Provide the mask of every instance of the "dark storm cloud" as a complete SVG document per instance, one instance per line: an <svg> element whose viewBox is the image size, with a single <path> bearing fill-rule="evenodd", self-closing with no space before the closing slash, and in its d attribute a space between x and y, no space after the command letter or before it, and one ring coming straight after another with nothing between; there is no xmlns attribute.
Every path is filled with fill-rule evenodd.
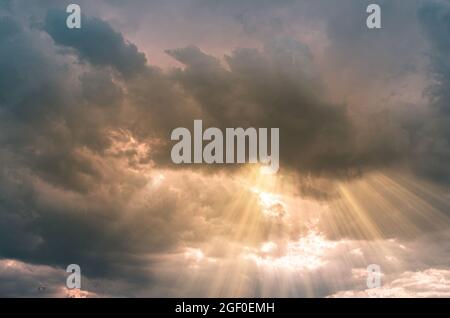
<svg viewBox="0 0 450 318"><path fill-rule="evenodd" d="M9 10L11 7L11 3L12 5L13 0L5 0L1 2L0 5L0 9L2 9Z"/></svg>
<svg viewBox="0 0 450 318"><path fill-rule="evenodd" d="M418 13L418 17L422 24L432 48L430 54L433 60L433 74L437 83L431 90L431 96L435 98L436 105L441 114L446 115L450 115L450 105L448 101L450 100L450 43L449 39L450 29L450 4L442 3L430 3L422 7Z"/></svg>
<svg viewBox="0 0 450 318"><path fill-rule="evenodd" d="M418 16L431 47L429 53L431 57L431 77L435 83L429 87L427 92L434 108L434 116L430 118L424 124L422 130L423 137L420 141L417 151L420 154L419 159L419 170L434 179L434 180L447 183L450 179L450 170L449 166L450 158L450 64L450 4L443 2L432 2L423 5L418 12Z"/></svg>
<svg viewBox="0 0 450 318"><path fill-rule="evenodd" d="M0 39L3 39L20 31L20 25L10 17L8 16L4 16L6 17L0 17Z"/></svg>
<svg viewBox="0 0 450 318"><path fill-rule="evenodd" d="M351 121L345 105L335 105L321 98L322 87L321 80L315 69L313 57L307 46L289 39L283 39L269 43L262 51L255 49L237 49L230 55L225 57L228 70L215 58L194 47L167 51L168 53L186 66L185 70L177 70L171 75L175 80L183 85L186 91L192 94L201 107L203 117L211 126L224 127L280 127L280 135L281 167L294 170L301 173L322 174L338 176L348 176L378 165L387 163L398 156L401 150L393 139L380 145L375 143L364 145L368 140L361 142L357 140L360 133Z"/></svg>
<svg viewBox="0 0 450 318"><path fill-rule="evenodd" d="M48 12L45 23L45 30L50 34L57 44L64 45L75 49L82 60L86 60L92 64L103 66L108 65L115 68L124 75L129 75L141 71L145 65L146 61L145 55L138 51L137 47L133 44L126 42L121 33L114 31L112 27L107 23L97 18L93 18L83 17L83 25L81 29L70 29L64 27L67 15L64 11L55 9Z"/></svg>
<svg viewBox="0 0 450 318"><path fill-rule="evenodd" d="M0 297L54 297L56 296L63 297L61 291L64 285L60 283L64 281L64 273L62 270L58 271L46 266L34 266L15 261L0 260Z"/></svg>
<svg viewBox="0 0 450 318"><path fill-rule="evenodd" d="M227 238L237 231L234 221L222 217L229 211L243 211L248 207L238 200L241 193L235 193L218 181L213 183L187 173L173 176L157 190L150 187L155 178L144 176L162 165L170 168L168 142L171 130L179 126L190 127L194 119L204 119L206 125L221 127L279 127L281 132L281 150L282 168L303 175L342 177L355 176L366 170L385 166L400 159L409 147L397 127L391 128L383 116L367 118L367 128L354 123L346 105L328 101L324 97L326 88L316 67L314 54L305 44L287 37L268 41L263 49L238 48L222 60L194 46L168 50L168 54L185 66L166 73L147 64L144 54L108 23L98 18L84 17L82 30L70 30L65 28L65 12L51 10L44 13L45 21L42 31L8 14L0 18L0 206L0 256L61 267L78 262L86 275L94 277L124 277L138 285L147 285L156 281L151 270L155 260L148 256L177 251L181 245L198 243L218 233ZM420 15L444 64L448 52L445 39L448 34L447 15L431 7ZM445 72L436 94L443 100L449 82ZM260 217L255 224L264 233L273 225ZM334 24L336 39L346 35L337 19ZM114 147L128 144L151 145L141 153L134 147ZM275 224L282 236L291 236L282 225ZM260 234L252 244L269 239L267 234ZM237 2L225 5L217 2L212 8L241 5ZM73 56L72 52L83 64L74 63ZM447 157L442 157L441 166L448 162ZM237 10L231 7L234 22ZM362 52L367 41L358 46ZM254 206L255 198L248 194ZM9 276L0 280L10 282ZM131 132L134 141L125 132ZM14 294L9 288L5 293Z"/></svg>
<svg viewBox="0 0 450 318"><path fill-rule="evenodd" d="M76 65L70 66L70 56L60 55L50 39L37 30L28 28L26 23L19 29L13 16L4 16L0 24L5 27L0 38L0 120L3 133L1 139L1 186L2 190L0 213L0 256L65 267L69 263L79 262L88 266L87 275L106 275L122 267L114 258L126 260L137 257L129 247L143 244L110 232L116 223L120 223L127 198L123 197L120 204L114 203L110 199L97 197L95 193L99 186L111 184L113 188L116 181L122 184L121 177L103 166L95 156L111 146L106 131L117 123L122 92L112 80L112 75L108 70L88 69L78 70ZM107 26L105 36L110 36L117 50L110 48L115 56L107 62L117 64L111 66L128 75L135 70L137 64L145 63L145 59L116 33L109 33L109 26L100 23L100 28ZM165 240L149 244L149 251L174 245L163 235L158 235ZM131 191L143 183L128 175L126 179ZM169 213L169 204L156 210ZM95 65L95 55L84 58ZM90 54L89 46L83 46L81 51ZM138 276L145 272L137 269ZM98 234L107 240L98 239ZM115 247L110 249L112 240ZM113 268L107 264L117 264ZM93 196L92 201L86 198ZM80 205L76 202L86 202Z"/></svg>
<svg viewBox="0 0 450 318"><path fill-rule="evenodd" d="M0 92L1 149L0 256L35 263L51 264L60 268L72 263L80 263L86 276L101 277L126 276L129 281L147 284L153 280L149 267L152 263L145 255L176 250L181 242L195 242L211 233L211 229L202 224L209 216L193 217L199 207L212 212L210 218L216 218L223 212L225 202L233 202L232 192L226 200L224 190L220 198L215 195L216 187L209 189L212 193L189 207L186 203L193 197L200 198L199 182L183 178L181 194L169 184L154 192L147 199L136 206L136 198L151 180L142 174L142 168L151 171L151 167L137 155L135 148L114 150L114 142L131 142L125 134L111 138L110 129L120 132L121 128L139 131L135 126L136 121L148 132L150 123L131 107L122 112L123 91L115 82L121 80L107 70L74 63L72 58L53 46L51 39L36 30L23 26L22 31L11 32L0 41L0 66L3 88ZM161 73L149 67L141 75L137 74L130 85L137 85L142 78L146 80L141 84L142 92L150 90L149 98L135 107L142 108L151 120L158 122L160 118L153 119L151 115L157 109L147 107L149 100L156 105L164 101L163 106L187 106L182 102L185 95L172 93L177 91ZM165 119L174 118L169 110ZM128 172L136 167L139 172Z"/></svg>
<svg viewBox="0 0 450 318"><path fill-rule="evenodd" d="M88 145L96 143L99 135L93 134L86 139L83 135L90 130L95 131L101 117L97 117L97 123L84 119L89 116L93 119L93 114L88 115L85 110L88 105L89 99L79 99L77 104L77 94L70 90L75 87L70 80L66 68L52 50L46 50L43 44L36 42L33 37L35 33L26 31L2 40L0 48L0 82L3 88L0 93L0 118L3 129L9 131L0 138L4 152L11 151L18 162L22 162L56 184L82 189L78 172L92 173L91 164L86 162L83 158L73 153L72 147L80 142ZM71 127L77 127L73 132L76 138L70 132ZM89 109L95 113L95 106ZM80 122L84 128L80 129Z"/></svg>

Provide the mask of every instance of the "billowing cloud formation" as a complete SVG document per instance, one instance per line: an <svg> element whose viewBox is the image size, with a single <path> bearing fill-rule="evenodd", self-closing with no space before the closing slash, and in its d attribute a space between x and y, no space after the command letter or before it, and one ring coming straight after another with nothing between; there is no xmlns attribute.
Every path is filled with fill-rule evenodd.
<svg viewBox="0 0 450 318"><path fill-rule="evenodd" d="M427 135L421 145L422 154L424 158L421 161L421 170L430 175L437 180L448 182L450 175L450 171L448 167L448 163L450 159L450 131L449 127L450 119L450 108L449 104L450 96L450 47L448 41L448 35L450 31L450 4L445 3L430 3L422 7L418 13L419 19L427 36L432 49L431 57L432 79L436 82L429 89L428 93L431 97L434 108L434 115L425 126L424 130Z"/></svg>
<svg viewBox="0 0 450 318"><path fill-rule="evenodd" d="M428 298L450 298L450 281L449 283L450 275L448 270L429 269L422 272L407 272L399 276L399 278L380 288L370 289L363 291L342 291L332 296L335 297L349 297L353 298L358 297L367 298L371 297L382 298L396 297L401 298L417 298L421 297Z"/></svg>
<svg viewBox="0 0 450 318"><path fill-rule="evenodd" d="M0 296L5 297L73 297L79 297L83 298L96 296L95 294L84 291L67 289L60 283L65 277L64 271L41 265L32 265L13 260L3 259L0 262L0 280L2 284L0 288Z"/></svg>
<svg viewBox="0 0 450 318"><path fill-rule="evenodd" d="M82 3L82 7L91 9L83 18L82 30L70 30L65 27L65 13L49 0L41 8L14 0L0 10L0 260L0 295L34 295L39 281L46 281L49 286L47 296L64 296L62 268L77 262L89 280L88 289L94 295L173 296L231 296L325 296L348 290L364 291L364 278L352 276L371 262L381 264L393 286L398 286L398 279L418 278L397 269L434 276L449 269L446 248L449 203L447 183L433 184L437 177L446 182L448 141L445 99L448 95L448 7L442 4L424 4L414 17L413 27L423 27L425 38L419 49L429 44L432 54L430 75L436 76L436 85L429 85L434 101L415 99L416 70L408 68L420 59L416 51L405 56L402 45L383 55L364 49L378 39L387 51L396 40L386 35L373 39L362 30L347 32L359 13L349 0L344 3L350 19L342 19L342 9L326 11L321 1L314 5L264 2L264 10L241 12L242 7L253 8L251 2L220 4L211 2L201 11L196 0L186 6L193 8L187 14L210 20L218 11L226 16L206 37L233 26L240 30L238 43L256 41L258 45L230 47L218 54L213 44L186 43L182 29L178 46L159 47L176 63L174 68L163 68L145 57L147 40L136 38L143 46L130 43L124 33L134 37L133 29L150 29L148 25L129 25L118 18L105 22L120 7L124 16L139 16L138 2L126 8L116 2ZM205 125L220 127L280 127L282 169L278 176L259 175L258 170L244 165L238 173L214 167L200 170L175 167L170 161L170 131L178 126L191 127L194 119L203 119ZM321 17L319 24L294 25L287 9L311 11ZM321 34L314 38L295 38L296 28L305 26ZM410 40L417 39L388 17L396 32ZM428 167L426 175L434 177L428 184L414 173ZM156 11L171 12L170 5L152 2ZM18 275L25 276L15 290L10 283ZM272 288L280 282L293 282L286 290ZM161 36L174 37L172 30L161 29ZM182 283L174 277L176 273L190 279ZM425 286L424 295L432 295L433 286ZM225 281L228 273L236 273L232 282ZM417 262L407 255L418 250ZM273 276L273 269L280 269L280 276ZM261 21L270 21L260 30ZM353 54L348 43L355 43Z"/></svg>
<svg viewBox="0 0 450 318"><path fill-rule="evenodd" d="M58 44L76 49L82 59L88 59L92 64L110 66L128 74L134 69L146 71L129 84L129 91L136 100L132 105L137 114L146 115L128 119L133 122L133 127L127 127L146 137L166 139L172 129L179 126L191 126L194 119L201 118L208 124L218 127L277 127L281 129L282 166L302 173L322 174L338 176L358 175L361 170L388 164L403 154L406 145L403 136L397 137L387 123L380 119L377 125L382 125L383 133L378 136L356 127L344 105L335 105L322 98L323 90L321 80L315 68L313 57L307 46L296 41L284 39L269 42L262 51L255 49L238 49L224 59L229 69L223 66L217 58L206 54L196 47L168 50L168 54L187 67L183 70L175 70L168 78L151 67L147 69L140 62L145 61L134 45L125 43L122 37L111 29L106 23L94 19L88 20L79 32L53 27L63 24L64 13L51 11L46 18L46 30ZM169 161L169 143L155 152L160 160ZM100 48L93 39L102 38L106 44ZM183 92L177 93L177 84L181 84ZM101 57L107 52L108 58Z"/></svg>
<svg viewBox="0 0 450 318"><path fill-rule="evenodd" d="M67 16L64 11L52 10L47 13L45 24L45 31L52 36L56 43L74 48L82 60L86 60L94 65L99 65L103 66L108 65L113 67L123 74L128 75L142 70L146 63L146 59L144 54L139 52L134 44L127 43L121 34L113 30L109 24L97 18L90 18L84 17L83 22L83 28L74 30L62 27L66 22Z"/></svg>

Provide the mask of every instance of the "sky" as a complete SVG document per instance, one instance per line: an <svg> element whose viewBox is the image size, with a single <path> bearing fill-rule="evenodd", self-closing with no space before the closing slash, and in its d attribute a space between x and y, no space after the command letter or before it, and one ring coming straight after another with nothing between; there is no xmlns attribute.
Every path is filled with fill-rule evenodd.
<svg viewBox="0 0 450 318"><path fill-rule="evenodd" d="M82 14L82 29L66 28L66 6L74 1L38 0L0 0L0 297L450 297L450 0L383 0L299 1L137 0L78 0ZM195 119L202 119L204 127L275 127L280 129L280 171L270 174L258 164L220 165L175 165L171 160L171 132L178 127L192 128ZM67 265L79 264L82 274L81 290L66 289ZM382 29L368 29L366 7L373 2L381 6ZM381 268L381 286L369 289L367 267L373 263Z"/></svg>

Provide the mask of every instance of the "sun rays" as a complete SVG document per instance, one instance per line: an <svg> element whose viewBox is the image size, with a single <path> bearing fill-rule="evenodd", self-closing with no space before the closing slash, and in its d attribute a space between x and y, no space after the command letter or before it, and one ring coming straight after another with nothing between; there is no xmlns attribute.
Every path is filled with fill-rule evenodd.
<svg viewBox="0 0 450 318"><path fill-rule="evenodd" d="M197 247L187 246L179 257L193 270L188 279L180 276L180 296L199 284L205 284L202 295L214 297L252 296L290 296L302 290L305 296L320 296L322 292L317 285L317 278L331 290L345 289L351 282L365 291L366 267L371 264L379 264L386 273L399 273L408 270L408 264L405 260L415 239L420 239L424 229L416 226L418 219L426 226L438 230L449 223L443 212L447 203L437 191L429 191L428 187L406 175L372 174L351 182L340 182L336 189L337 196L332 200L322 202L306 197L300 197L292 184L287 184L288 179L275 175L262 173L255 167L222 182L233 191L232 199L223 210L224 232L218 233ZM386 274L385 279L392 279Z"/></svg>
<svg viewBox="0 0 450 318"><path fill-rule="evenodd" d="M287 297L300 294L311 297L324 295L326 290L344 290L354 285L364 292L368 264L379 264L384 272L383 279L390 282L398 274L409 270L409 255L413 249L414 242L430 231L440 232L448 227L450 221L444 212L450 210L449 194L445 189L404 173L386 171L366 174L358 178L331 182L311 176L293 177L285 172L274 174L261 165L246 165L233 173L206 173L201 169L181 169L177 171L158 169L148 165L134 165L132 172L147 181L136 183L139 190L130 197L126 213L121 217L131 224L138 220L149 229L171 221L179 230L174 235L182 236L184 244L174 247L174 252L158 261L158 269L150 268L149 273L161 273L162 277L173 276L173 287L168 293L179 296L207 296L214 297L265 296ZM138 157L145 157L145 147L127 135L114 135L113 152L119 155L125 151L132 152ZM167 211L156 220L152 206L161 201L161 196L173 197L173 211L165 204ZM325 198L300 189L323 189L331 195ZM151 231L147 233L141 231L135 235L155 236ZM192 221L177 222L189 214ZM191 290L197 290L198 294L191 295ZM184 270L175 272L176 267ZM392 292L383 290L386 295ZM423 277L418 274L411 277ZM150 252L150 259L155 260Z"/></svg>

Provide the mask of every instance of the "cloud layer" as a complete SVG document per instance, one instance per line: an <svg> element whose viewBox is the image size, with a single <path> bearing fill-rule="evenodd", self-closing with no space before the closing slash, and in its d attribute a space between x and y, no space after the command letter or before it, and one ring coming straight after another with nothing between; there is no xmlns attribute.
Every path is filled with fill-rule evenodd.
<svg viewBox="0 0 450 318"><path fill-rule="evenodd" d="M449 34L450 8L445 2L412 1L406 12L398 1L384 2L386 32L370 33L359 25L365 4L346 0L337 5L326 2L284 1L277 3L195 1L167 4L161 1L137 2L126 6L117 1L81 2L84 14L82 30L67 30L63 5L55 1L43 1L41 7L21 1L7 1L0 9L0 296L67 296L58 282L64 282L64 267L77 262L87 279L86 293L91 296L331 296L366 295L363 276L357 276L371 263L381 264L388 280L382 295L448 295L448 235L450 199L448 189L448 100L450 96ZM170 132L177 127L192 127L194 119L202 119L206 127L280 127L280 173L276 176L261 175L258 169L246 165L233 169L203 166L199 169L174 166L170 160ZM141 16L150 6L154 20ZM213 21L218 21L207 32L199 30ZM230 283L225 279L229 273L237 274ZM39 286L43 280L48 286L44 292ZM171 24L160 16L173 16Z"/></svg>

